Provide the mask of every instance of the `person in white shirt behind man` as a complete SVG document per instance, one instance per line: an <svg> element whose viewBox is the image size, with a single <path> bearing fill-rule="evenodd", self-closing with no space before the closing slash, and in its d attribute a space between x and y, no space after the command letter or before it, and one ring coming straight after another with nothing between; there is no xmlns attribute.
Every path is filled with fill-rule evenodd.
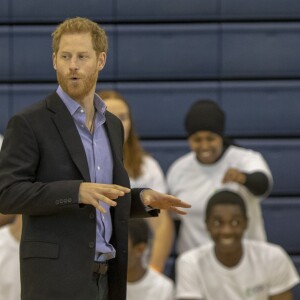
<svg viewBox="0 0 300 300"><path fill-rule="evenodd" d="M183 253L178 258L176 264L176 299L183 300L293 300L291 289L299 283L299 276L289 256L280 246L263 241L249 240L242 238L248 223L245 203L238 193L228 190L219 190L209 199L206 209L206 227L213 241Z"/></svg>
<svg viewBox="0 0 300 300"><path fill-rule="evenodd" d="M130 219L129 224L128 251L127 289L127 300L155 300L153 299L162 300L174 300L174 285L172 280L163 274L149 267L147 263L147 256L151 247L151 231L149 226L144 219Z"/></svg>
<svg viewBox="0 0 300 300"><path fill-rule="evenodd" d="M14 219L13 223L1 227L0 230L0 300L20 300L21 298L20 291L21 293L20 278L19 248L21 236L22 226L22 215L17 215Z"/></svg>

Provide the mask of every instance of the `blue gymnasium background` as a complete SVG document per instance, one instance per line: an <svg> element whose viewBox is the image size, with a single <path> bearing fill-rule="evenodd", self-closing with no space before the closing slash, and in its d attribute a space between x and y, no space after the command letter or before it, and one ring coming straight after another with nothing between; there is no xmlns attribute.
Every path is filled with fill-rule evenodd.
<svg viewBox="0 0 300 300"><path fill-rule="evenodd" d="M0 0L0 55L1 59L0 78L0 132L4 132L7 121L15 112L40 99L57 87L51 59L51 33L57 24L67 17L84 16L98 22L105 28L109 37L108 61L105 70L100 74L98 89L114 88L125 95L131 105L137 129L146 149L156 157L166 172L172 161L188 151L184 130L182 125L184 116L191 103L200 98L211 98L220 104L227 114L227 134L235 139L240 145L260 151L267 160L274 175L274 188L270 197L262 205L269 240L283 246L289 253L300 271L300 70L300 1L296 0L139 0L76 0L70 1Z"/></svg>

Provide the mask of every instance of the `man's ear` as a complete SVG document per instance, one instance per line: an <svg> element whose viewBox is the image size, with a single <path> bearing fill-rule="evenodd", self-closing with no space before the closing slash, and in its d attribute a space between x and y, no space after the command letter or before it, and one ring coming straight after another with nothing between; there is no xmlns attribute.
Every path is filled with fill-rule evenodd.
<svg viewBox="0 0 300 300"><path fill-rule="evenodd" d="M52 58L53 67L56 71L56 55L53 51Z"/></svg>
<svg viewBox="0 0 300 300"><path fill-rule="evenodd" d="M98 71L101 71L104 67L106 63L106 60L107 56L105 52L101 52L98 57Z"/></svg>

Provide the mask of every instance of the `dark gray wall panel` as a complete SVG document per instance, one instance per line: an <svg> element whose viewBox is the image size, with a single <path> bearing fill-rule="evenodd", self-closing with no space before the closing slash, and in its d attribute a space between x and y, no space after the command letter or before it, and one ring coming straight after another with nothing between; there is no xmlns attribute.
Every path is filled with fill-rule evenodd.
<svg viewBox="0 0 300 300"><path fill-rule="evenodd" d="M296 0L253 0L249 1L239 0L221 0L221 17L229 19L242 19L249 18L257 20L262 19L270 19L274 18L283 19L294 19L300 17L300 1Z"/></svg>
<svg viewBox="0 0 300 300"><path fill-rule="evenodd" d="M300 76L300 23L273 23L271 24L223 24L222 27L222 77L255 78L283 78L295 76Z"/></svg>
<svg viewBox="0 0 300 300"><path fill-rule="evenodd" d="M11 0L12 6L12 17L13 21L32 22L45 22L54 21L61 22L66 18L75 17L77 16L90 18L96 20L112 20L112 11L113 1L97 0L84 0L84 2L77 0L68 1L54 0L48 1L38 0L40 1L32 0Z"/></svg>
<svg viewBox="0 0 300 300"><path fill-rule="evenodd" d="M39 27L37 26L17 26L13 28L13 80L31 81L48 80L56 81L56 74L52 64L52 45L51 34L56 27L50 26ZM109 50L107 62L104 70L100 73L100 78L109 78L113 76L114 68L113 66L114 62L114 41L112 27L106 26L108 27L102 27L106 30L109 40Z"/></svg>
<svg viewBox="0 0 300 300"><path fill-rule="evenodd" d="M267 199L262 202L262 210L268 241L277 244L281 245L289 254L298 255L300 254L300 242L299 238L300 232L299 220L300 206L300 198L276 198L272 199Z"/></svg>
<svg viewBox="0 0 300 300"><path fill-rule="evenodd" d="M221 90L221 102L227 116L227 131L230 135L239 136L300 136L300 127L299 123L300 109L300 81L264 81L262 82L237 82L233 83L223 82Z"/></svg>
<svg viewBox="0 0 300 300"><path fill-rule="evenodd" d="M131 0L127 1L121 0L116 0L116 17L120 20L132 20L136 21L139 20L143 21L152 20L189 20L187 21L196 20L203 20L216 19L219 15L219 0L163 0L165 1L157 0Z"/></svg>
<svg viewBox="0 0 300 300"><path fill-rule="evenodd" d="M3 134L7 124L10 114L10 99L9 86L5 84L1 84L0 87L0 134Z"/></svg>
<svg viewBox="0 0 300 300"><path fill-rule="evenodd" d="M218 83L148 83L122 84L120 83L115 86L125 97L130 104L137 130L141 137L159 137L157 138L183 137L186 135L183 127L184 116L192 103L201 98L209 98L218 101Z"/></svg>
<svg viewBox="0 0 300 300"><path fill-rule="evenodd" d="M6 22L10 21L10 9L9 2L10 4L9 0L1 0L0 5L1 9L0 10L0 22Z"/></svg>
<svg viewBox="0 0 300 300"><path fill-rule="evenodd" d="M3 26L1 27L0 28L0 53L1 61L0 76L0 80L6 80L10 79L11 73L11 58L10 31L8 27L7 26Z"/></svg>
<svg viewBox="0 0 300 300"><path fill-rule="evenodd" d="M118 61L118 77L122 79L152 79L156 80L165 79L211 78L219 75L219 36L218 25L154 25L148 26L144 25L136 26L118 26L118 40L117 49L118 53L117 57Z"/></svg>

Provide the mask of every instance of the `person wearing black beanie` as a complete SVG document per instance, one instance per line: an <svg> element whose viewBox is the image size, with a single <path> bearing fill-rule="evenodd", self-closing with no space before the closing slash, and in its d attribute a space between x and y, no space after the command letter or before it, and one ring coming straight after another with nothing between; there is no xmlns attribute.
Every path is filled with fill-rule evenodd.
<svg viewBox="0 0 300 300"><path fill-rule="evenodd" d="M225 123L225 115L223 111L216 103L211 100L199 100L192 105L189 110L185 118L185 128L188 136L190 136L198 131L210 131L217 134L222 137L224 135Z"/></svg>
<svg viewBox="0 0 300 300"><path fill-rule="evenodd" d="M177 241L177 251L180 253L203 244L210 240L205 224L205 207L210 196L216 189L230 186L244 196L249 214L249 225L245 235L246 237L259 240L265 240L266 236L259 202L270 193L273 181L271 172L266 162L260 153L228 143L225 135L226 117L225 113L216 101L208 99L200 99L190 106L187 112L184 122L187 138L191 151L178 159L172 164L167 173L167 180L169 192L179 198L188 200L192 205L190 212L186 217L182 218Z"/></svg>

